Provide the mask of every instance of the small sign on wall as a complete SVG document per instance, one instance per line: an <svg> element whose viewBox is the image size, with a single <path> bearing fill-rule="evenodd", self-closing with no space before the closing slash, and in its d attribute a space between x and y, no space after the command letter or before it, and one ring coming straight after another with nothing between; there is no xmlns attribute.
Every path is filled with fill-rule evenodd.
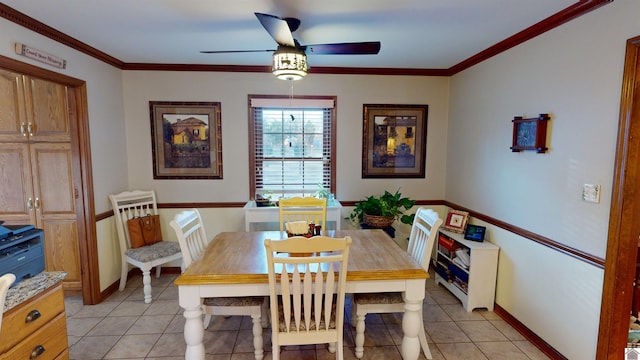
<svg viewBox="0 0 640 360"><path fill-rule="evenodd" d="M29 58L39 61L58 68L65 69L66 67L66 60L31 47L20 43L15 43L15 50L16 54L22 55Z"/></svg>

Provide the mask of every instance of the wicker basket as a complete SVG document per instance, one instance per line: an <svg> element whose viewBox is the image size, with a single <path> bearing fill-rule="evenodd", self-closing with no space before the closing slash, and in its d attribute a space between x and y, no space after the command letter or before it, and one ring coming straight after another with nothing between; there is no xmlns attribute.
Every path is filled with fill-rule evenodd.
<svg viewBox="0 0 640 360"><path fill-rule="evenodd" d="M395 219L395 216L382 216L363 214L363 223L373 228L386 228L392 225Z"/></svg>

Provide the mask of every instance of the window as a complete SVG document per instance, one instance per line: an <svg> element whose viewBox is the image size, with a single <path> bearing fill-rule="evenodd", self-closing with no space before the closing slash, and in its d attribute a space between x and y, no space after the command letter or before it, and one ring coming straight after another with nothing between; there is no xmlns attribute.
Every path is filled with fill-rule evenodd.
<svg viewBox="0 0 640 360"><path fill-rule="evenodd" d="M256 193L271 194L273 198L300 196L311 196L321 188L328 189L331 193L335 193L335 97L305 97L249 96L250 104L249 137L250 151L250 197L253 198Z"/></svg>

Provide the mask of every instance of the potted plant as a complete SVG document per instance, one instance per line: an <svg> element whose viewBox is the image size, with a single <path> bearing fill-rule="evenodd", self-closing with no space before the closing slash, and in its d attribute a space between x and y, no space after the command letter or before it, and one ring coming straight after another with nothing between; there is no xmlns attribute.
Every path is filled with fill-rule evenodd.
<svg viewBox="0 0 640 360"><path fill-rule="evenodd" d="M411 209L415 204L415 200L402 196L398 189L394 194L385 190L384 194L380 196L368 196L363 200L355 204L355 208L350 214L348 219L355 223L361 224L365 224L371 227L378 228L385 228L390 226L397 219L406 224L412 224L414 215L405 215L405 211Z"/></svg>
<svg viewBox="0 0 640 360"><path fill-rule="evenodd" d="M272 192L267 190L262 193L263 194L257 193L255 195L255 202L257 207L266 207L273 206L275 205L272 200L271 198Z"/></svg>
<svg viewBox="0 0 640 360"><path fill-rule="evenodd" d="M330 190L325 188L324 188L323 184L318 184L318 189L314 194L315 197L322 199L328 199L330 194Z"/></svg>

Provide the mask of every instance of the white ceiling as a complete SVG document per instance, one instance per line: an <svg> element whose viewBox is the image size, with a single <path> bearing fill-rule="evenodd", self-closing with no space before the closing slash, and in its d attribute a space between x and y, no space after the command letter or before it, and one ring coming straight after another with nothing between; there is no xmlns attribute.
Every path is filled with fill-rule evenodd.
<svg viewBox="0 0 640 360"><path fill-rule="evenodd" d="M228 1L182 0L3 0L4 4L117 59L126 63L230 65L271 65L270 53L200 54L200 50L259 50L276 49L276 44L255 17L254 12L268 13L281 17L297 17L303 22L293 36L302 44L311 44L366 41L381 41L381 52L377 55L308 55L309 66L391 68L447 69L577 2L577 0L294 0L236 0Z"/></svg>

